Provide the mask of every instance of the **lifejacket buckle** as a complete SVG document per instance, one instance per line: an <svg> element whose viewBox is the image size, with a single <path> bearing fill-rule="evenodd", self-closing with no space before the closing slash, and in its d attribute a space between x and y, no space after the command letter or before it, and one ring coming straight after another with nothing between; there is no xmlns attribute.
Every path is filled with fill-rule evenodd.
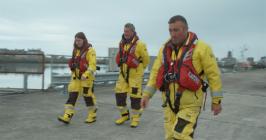
<svg viewBox="0 0 266 140"><path fill-rule="evenodd" d="M123 58L120 58L120 63L123 63Z"/></svg>
<svg viewBox="0 0 266 140"><path fill-rule="evenodd" d="M164 80L168 82L172 82L177 80L177 74L173 73L166 73L164 76Z"/></svg>
<svg viewBox="0 0 266 140"><path fill-rule="evenodd" d="M120 58L119 61L118 67L119 65L119 67L125 62L124 59L125 58Z"/></svg>
<svg viewBox="0 0 266 140"><path fill-rule="evenodd" d="M126 62L127 61L127 57L126 56L121 58L120 57L120 62L121 64Z"/></svg>
<svg viewBox="0 0 266 140"><path fill-rule="evenodd" d="M181 94L180 92L176 92L175 95L177 98L180 98Z"/></svg>
<svg viewBox="0 0 266 140"><path fill-rule="evenodd" d="M73 63L70 65L70 69L73 71L77 68L79 67L77 63Z"/></svg>

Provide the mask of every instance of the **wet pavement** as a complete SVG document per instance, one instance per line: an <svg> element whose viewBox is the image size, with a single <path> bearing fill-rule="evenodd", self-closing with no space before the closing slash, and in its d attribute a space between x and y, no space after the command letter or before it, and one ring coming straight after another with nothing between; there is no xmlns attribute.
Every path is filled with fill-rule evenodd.
<svg viewBox="0 0 266 140"><path fill-rule="evenodd" d="M114 120L120 115L116 109L113 86L96 86L95 91L98 102L98 112L97 121L91 125L84 124L87 112L83 98L80 98L77 104L76 113L69 125L63 124L57 120L57 116L63 113L64 103L67 98L67 94L62 94L61 90L50 90L43 92L35 91L31 91L27 94L4 94L5 91L0 92L0 140L130 140L164 140L163 118L161 96L159 92L155 95L150 104L143 114L141 120L141 125L137 128L131 128L128 122L120 126L115 125ZM236 73L227 73L223 74L223 91L224 89L223 112L218 116L212 116L210 109L210 96L207 97L206 110L201 113L195 135L195 140L264 140L266 136L266 70L251 71Z"/></svg>

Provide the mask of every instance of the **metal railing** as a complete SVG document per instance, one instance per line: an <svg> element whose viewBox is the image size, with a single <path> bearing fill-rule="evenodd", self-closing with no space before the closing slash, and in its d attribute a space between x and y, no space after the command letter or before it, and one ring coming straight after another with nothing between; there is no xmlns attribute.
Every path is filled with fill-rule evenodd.
<svg viewBox="0 0 266 140"><path fill-rule="evenodd" d="M44 90L44 71L45 65L44 67L45 61L45 57L43 53L16 53L0 52L0 73L4 73L23 74L23 86L24 92L27 92L28 90L28 76L31 75L42 75L42 90Z"/></svg>
<svg viewBox="0 0 266 140"><path fill-rule="evenodd" d="M94 86L95 84L95 86L99 85L103 86L102 85L114 84L118 77L119 73L120 72L113 72L111 73L96 74L95 76ZM63 93L66 93L67 89L67 85L68 85L70 81L71 75L69 74L60 75L55 73L52 73L51 78L51 83L50 88L53 88L57 86L63 86ZM150 72L145 72L143 76L143 84L145 84L148 80Z"/></svg>

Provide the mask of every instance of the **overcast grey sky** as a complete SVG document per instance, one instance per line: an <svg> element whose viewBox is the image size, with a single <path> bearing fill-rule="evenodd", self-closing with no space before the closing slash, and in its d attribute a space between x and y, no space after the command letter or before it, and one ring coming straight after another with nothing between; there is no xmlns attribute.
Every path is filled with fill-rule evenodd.
<svg viewBox="0 0 266 140"><path fill-rule="evenodd" d="M266 4L265 0L131 0L133 1L125 0L51 0L11 0L7 1L1 0L0 5L0 48L17 49L40 48L47 54L59 54L70 55L72 50L72 46L75 33L81 31L85 32L89 41L93 44L96 49L98 56L107 56L109 47L117 47L123 32L123 25L127 22L132 22L135 26L138 34L143 41L147 44L148 50L151 55L156 55L161 45L169 38L168 27L168 21L171 16L180 14L187 18L190 30L197 33L198 37L211 45L216 56L220 58L226 55L228 50L232 50L235 57L240 57L240 51L245 45L248 49L244 56L252 56L257 59L262 56L266 56L266 47L265 43L266 35Z"/></svg>

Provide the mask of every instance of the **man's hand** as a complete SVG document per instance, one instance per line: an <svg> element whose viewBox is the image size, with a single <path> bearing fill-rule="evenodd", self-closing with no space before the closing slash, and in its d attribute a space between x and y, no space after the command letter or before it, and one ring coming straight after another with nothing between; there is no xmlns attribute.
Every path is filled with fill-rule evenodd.
<svg viewBox="0 0 266 140"><path fill-rule="evenodd" d="M147 96L143 96L141 100L141 108L143 108L143 109L147 107L149 103L150 98Z"/></svg>
<svg viewBox="0 0 266 140"><path fill-rule="evenodd" d="M211 109L213 113L215 116L219 114L222 110L222 108L221 104L214 104L213 102Z"/></svg>

